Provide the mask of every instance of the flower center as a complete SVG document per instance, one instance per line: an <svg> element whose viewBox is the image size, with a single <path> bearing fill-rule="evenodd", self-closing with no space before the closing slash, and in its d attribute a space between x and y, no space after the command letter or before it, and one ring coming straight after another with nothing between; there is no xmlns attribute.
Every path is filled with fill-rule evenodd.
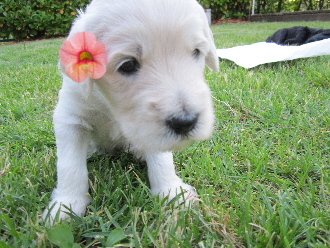
<svg viewBox="0 0 330 248"><path fill-rule="evenodd" d="M93 59L92 55L88 52L81 52L80 55L80 61L85 59L92 60L93 60Z"/></svg>

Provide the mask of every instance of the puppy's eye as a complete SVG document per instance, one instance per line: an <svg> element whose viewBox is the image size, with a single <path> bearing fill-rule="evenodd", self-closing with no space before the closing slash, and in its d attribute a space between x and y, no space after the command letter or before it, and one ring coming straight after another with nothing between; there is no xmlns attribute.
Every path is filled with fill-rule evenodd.
<svg viewBox="0 0 330 248"><path fill-rule="evenodd" d="M200 55L200 53L201 53L199 49L195 49L193 52L193 54L192 54L195 59L198 59Z"/></svg>
<svg viewBox="0 0 330 248"><path fill-rule="evenodd" d="M130 75L134 74L139 70L140 66L139 62L136 59L132 58L127 60L123 63L121 65L118 69L119 72L124 75Z"/></svg>

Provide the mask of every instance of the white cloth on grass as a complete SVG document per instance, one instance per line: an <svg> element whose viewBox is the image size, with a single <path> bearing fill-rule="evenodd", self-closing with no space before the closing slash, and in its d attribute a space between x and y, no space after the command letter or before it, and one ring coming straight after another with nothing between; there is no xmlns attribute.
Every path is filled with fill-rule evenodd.
<svg viewBox="0 0 330 248"><path fill-rule="evenodd" d="M326 39L314 42L313 42L298 46L285 46L274 43L260 42L249 45L238 46L231 48L221 49L217 49L217 55L221 58L230 60L243 67L247 68L251 68L261 64L290 60L301 58L318 56L325 55L330 55L330 39Z"/></svg>

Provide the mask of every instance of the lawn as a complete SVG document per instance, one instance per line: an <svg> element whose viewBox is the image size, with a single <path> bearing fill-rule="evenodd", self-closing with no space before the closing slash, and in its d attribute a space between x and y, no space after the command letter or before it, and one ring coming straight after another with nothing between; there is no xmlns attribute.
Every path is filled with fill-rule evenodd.
<svg viewBox="0 0 330 248"><path fill-rule="evenodd" d="M219 72L211 75L207 69L205 76L212 90L217 121L213 135L208 141L196 143L174 155L178 174L197 189L201 199L190 209L176 208L171 204L163 206L161 201L151 197L145 164L135 159L131 154L121 153L113 157L94 156L88 161L91 203L84 218L74 217L75 221L58 223L55 227L46 227L40 217L49 200L56 179L55 156L56 149L51 118L61 81L57 65L58 51L63 39L56 39L5 45L0 45L0 131L0 247L55 247L60 239L63 247L111 247L120 244L127 247L330 247L330 56L326 56L262 65L252 69L244 69L227 60L221 60ZM217 48L223 48L263 41L279 28L302 25L319 28L329 28L329 22L313 22L309 23L257 23L225 24L212 26Z"/></svg>

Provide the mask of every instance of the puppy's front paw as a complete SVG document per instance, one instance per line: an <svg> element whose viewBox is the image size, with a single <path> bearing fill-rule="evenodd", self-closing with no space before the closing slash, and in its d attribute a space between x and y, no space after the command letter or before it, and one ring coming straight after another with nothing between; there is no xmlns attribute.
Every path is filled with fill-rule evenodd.
<svg viewBox="0 0 330 248"><path fill-rule="evenodd" d="M55 198L50 202L48 208L45 209L43 214L42 217L43 220L50 224L52 224L57 221L61 220L66 219L70 216L67 214L71 211L70 210L79 216L83 216L85 214L86 208L89 203L89 201L87 197L83 198L78 198L74 200Z"/></svg>
<svg viewBox="0 0 330 248"><path fill-rule="evenodd" d="M168 198L166 201L167 203L174 199L174 198L178 198L175 201L175 205L177 206L183 203L186 205L184 206L189 206L195 201L198 199L198 195L194 187L191 186L182 182L171 185L170 187L164 187L157 189L152 189L152 194L155 195L159 195L161 199L162 199L168 196Z"/></svg>

